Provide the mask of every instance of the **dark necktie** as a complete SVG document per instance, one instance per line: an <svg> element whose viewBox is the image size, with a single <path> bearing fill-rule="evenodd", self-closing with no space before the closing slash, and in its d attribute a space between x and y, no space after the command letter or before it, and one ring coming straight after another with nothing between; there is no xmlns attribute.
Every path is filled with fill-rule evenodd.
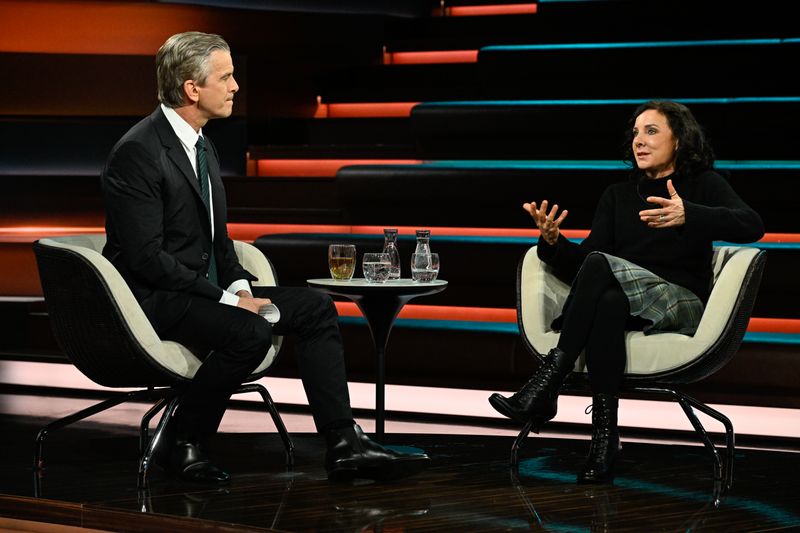
<svg viewBox="0 0 800 533"><path fill-rule="evenodd" d="M211 211L209 187L208 170L205 140L203 136L199 136L196 144L197 158L197 170L201 197L210 220ZM208 280L215 285L218 285L217 275L217 271L214 253L213 241L210 255L208 273Z"/></svg>

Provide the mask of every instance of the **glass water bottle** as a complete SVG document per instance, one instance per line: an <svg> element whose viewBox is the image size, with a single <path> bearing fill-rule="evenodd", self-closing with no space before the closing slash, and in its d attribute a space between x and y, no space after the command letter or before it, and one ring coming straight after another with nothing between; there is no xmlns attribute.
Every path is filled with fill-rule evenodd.
<svg viewBox="0 0 800 533"><path fill-rule="evenodd" d="M431 251L430 246L430 230L420 229L422 230L416 230L416 248L414 253L430 255Z"/></svg>
<svg viewBox="0 0 800 533"><path fill-rule="evenodd" d="M400 279L401 275L400 255L397 246L397 236L398 230L394 228L390 228L388 229L384 229L384 241L383 252L389 255L391 264L389 276L388 280Z"/></svg>

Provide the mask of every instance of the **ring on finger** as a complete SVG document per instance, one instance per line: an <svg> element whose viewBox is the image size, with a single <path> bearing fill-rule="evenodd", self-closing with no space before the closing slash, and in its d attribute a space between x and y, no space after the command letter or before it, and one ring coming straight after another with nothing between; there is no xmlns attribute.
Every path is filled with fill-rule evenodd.
<svg viewBox="0 0 800 533"><path fill-rule="evenodd" d="M658 220L661 221L665 220L665 216L666 215L662 214L660 216L659 214Z"/></svg>

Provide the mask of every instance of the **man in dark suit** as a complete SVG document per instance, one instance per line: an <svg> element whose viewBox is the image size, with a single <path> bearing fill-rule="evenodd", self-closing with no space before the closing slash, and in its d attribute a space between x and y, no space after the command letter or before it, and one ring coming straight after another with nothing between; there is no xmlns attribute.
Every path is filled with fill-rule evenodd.
<svg viewBox="0 0 800 533"><path fill-rule="evenodd" d="M250 287L255 277L240 265L226 229L225 193L215 146L203 136L202 128L210 119L230 117L237 87L229 46L220 36L188 31L168 38L156 55L160 107L128 131L112 150L102 176L108 242L103 252L121 273L161 338L210 350L191 383L186 387L175 415L168 425L167 440L156 449L156 459L167 471L193 481L226 483L231 477L209 460L203 449L203 441L216 432L231 394L263 359L271 344L272 335L296 334L298 366L317 429L326 436L327 450L325 464L330 479L398 477L414 472L429 461L425 454L411 455L391 451L370 440L354 422L349 401L342 347L336 311L330 298L310 289L282 287ZM258 313L267 304L275 304L281 315L277 323L271 324Z"/></svg>

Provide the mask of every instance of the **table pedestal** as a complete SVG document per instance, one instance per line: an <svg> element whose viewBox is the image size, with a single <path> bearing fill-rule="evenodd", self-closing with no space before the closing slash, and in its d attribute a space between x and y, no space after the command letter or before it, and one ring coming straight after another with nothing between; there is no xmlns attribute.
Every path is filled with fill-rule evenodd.
<svg viewBox="0 0 800 533"><path fill-rule="evenodd" d="M349 282L340 282L328 279L308 280L309 286L333 295L343 296L355 302L366 319L371 334L376 362L376 401L375 406L376 440L382 443L385 433L385 354L388 338L396 318L405 304L414 298L440 292L446 288L447 282L442 280L426 283L416 283L409 280L400 280L390 281L383 284L367 283L363 280L354 279Z"/></svg>

